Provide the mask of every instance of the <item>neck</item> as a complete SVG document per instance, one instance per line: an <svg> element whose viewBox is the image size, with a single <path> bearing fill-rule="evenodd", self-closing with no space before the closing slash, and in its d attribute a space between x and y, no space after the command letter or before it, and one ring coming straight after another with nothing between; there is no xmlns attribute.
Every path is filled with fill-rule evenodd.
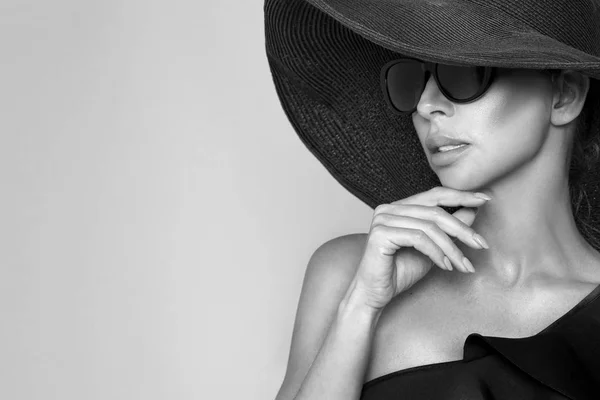
<svg viewBox="0 0 600 400"><path fill-rule="evenodd" d="M499 180L488 187L477 189L490 195L493 199L480 207L472 228L486 239L491 248L479 250L471 248L459 241L455 242L477 269L472 278L498 287L511 288L527 285L533 279L539 278L574 279L585 279L585 274L591 272L600 258L600 254L584 239L577 229L571 207L568 184L568 169L551 150L541 153L517 171L519 175Z"/></svg>

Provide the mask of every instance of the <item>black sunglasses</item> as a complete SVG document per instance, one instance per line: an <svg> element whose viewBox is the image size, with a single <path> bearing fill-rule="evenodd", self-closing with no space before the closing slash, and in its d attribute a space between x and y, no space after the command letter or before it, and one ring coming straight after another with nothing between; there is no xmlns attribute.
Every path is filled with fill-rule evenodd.
<svg viewBox="0 0 600 400"><path fill-rule="evenodd" d="M388 62L381 69L381 85L386 101L395 113L403 115L412 114L415 110L431 73L432 73L439 89L443 95L451 101L457 103L469 103L481 97L490 86L496 71L497 67L465 66L449 65L423 61L411 58L403 58Z"/></svg>

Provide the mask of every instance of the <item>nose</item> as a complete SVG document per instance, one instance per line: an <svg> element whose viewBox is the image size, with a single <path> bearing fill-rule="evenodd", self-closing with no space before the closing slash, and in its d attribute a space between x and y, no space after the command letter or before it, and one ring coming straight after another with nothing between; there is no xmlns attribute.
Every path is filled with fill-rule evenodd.
<svg viewBox="0 0 600 400"><path fill-rule="evenodd" d="M435 113L441 113L449 117L454 111L454 104L444 96L437 85L434 76L430 74L424 90L417 105L417 109L416 112L422 117L426 119L430 119L435 116Z"/></svg>

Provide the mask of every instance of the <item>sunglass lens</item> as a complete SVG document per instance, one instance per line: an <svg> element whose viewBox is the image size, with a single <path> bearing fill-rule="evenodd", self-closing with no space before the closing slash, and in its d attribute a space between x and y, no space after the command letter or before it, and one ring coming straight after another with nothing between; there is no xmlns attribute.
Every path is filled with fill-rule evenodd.
<svg viewBox="0 0 600 400"><path fill-rule="evenodd" d="M388 94L393 105L400 111L411 111L417 105L424 86L424 73L422 64L415 61L406 60L395 64L388 70L386 78Z"/></svg>
<svg viewBox="0 0 600 400"><path fill-rule="evenodd" d="M483 86L486 73L485 67L469 66L455 66L439 64L437 68L437 73L440 84L450 96L457 100L468 100L477 94Z"/></svg>

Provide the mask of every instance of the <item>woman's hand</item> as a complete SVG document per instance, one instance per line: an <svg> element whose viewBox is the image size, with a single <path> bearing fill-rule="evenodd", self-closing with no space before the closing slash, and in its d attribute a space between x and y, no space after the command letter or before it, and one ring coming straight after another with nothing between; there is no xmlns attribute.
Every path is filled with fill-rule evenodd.
<svg viewBox="0 0 600 400"><path fill-rule="evenodd" d="M381 310L397 295L406 290L425 276L434 264L442 269L449 270L444 261L446 256L459 271L472 273L472 266L466 266L463 262L464 256L449 235L457 238L469 246L478 249L482 248L474 238L475 232L470 226L474 222L477 208L487 201L475 196L473 192L462 191L443 187L436 187L424 192L387 204L380 205L375 209L367 241L353 283L353 291L359 291L367 306L376 310ZM465 206L451 215L439 206Z"/></svg>

